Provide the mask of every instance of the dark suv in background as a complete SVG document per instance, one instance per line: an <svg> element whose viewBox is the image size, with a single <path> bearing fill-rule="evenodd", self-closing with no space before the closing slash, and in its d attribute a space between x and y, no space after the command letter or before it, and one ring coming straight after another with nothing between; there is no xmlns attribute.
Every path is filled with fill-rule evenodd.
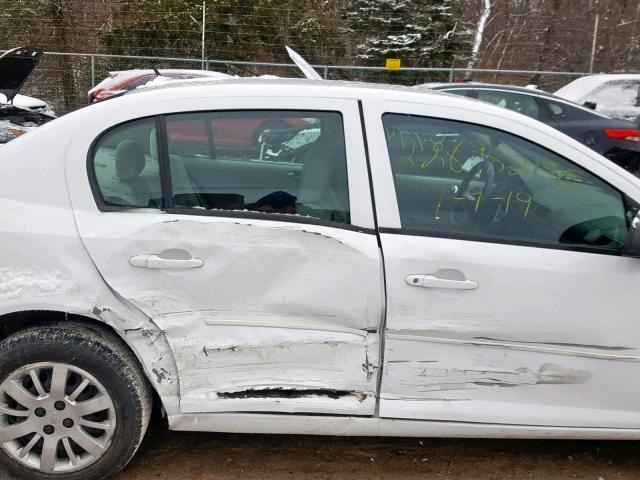
<svg viewBox="0 0 640 480"><path fill-rule="evenodd" d="M437 90L481 100L519 112L551 126L586 145L632 173L640 176L640 131L634 123L620 119L615 119L534 88L487 84L471 82L467 83L422 84L415 88Z"/></svg>

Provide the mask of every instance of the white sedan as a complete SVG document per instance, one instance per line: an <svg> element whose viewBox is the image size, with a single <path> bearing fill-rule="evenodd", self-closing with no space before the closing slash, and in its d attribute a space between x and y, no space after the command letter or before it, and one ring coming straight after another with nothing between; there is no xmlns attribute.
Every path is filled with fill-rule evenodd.
<svg viewBox="0 0 640 480"><path fill-rule="evenodd" d="M0 463L13 475L36 479L102 479L125 467L143 438L155 396L172 430L349 435L640 439L640 326L635 288L640 282L640 235L637 231L640 180L560 132L518 113L456 96L399 87L303 80L231 79L146 89L76 111L7 144L0 152ZM269 148L236 145L230 138L267 121L280 125L269 132Z"/></svg>

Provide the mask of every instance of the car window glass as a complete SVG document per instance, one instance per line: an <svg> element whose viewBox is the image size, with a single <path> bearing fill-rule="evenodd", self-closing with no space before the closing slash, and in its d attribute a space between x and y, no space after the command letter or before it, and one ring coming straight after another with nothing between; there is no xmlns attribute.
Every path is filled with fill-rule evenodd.
<svg viewBox="0 0 640 480"><path fill-rule="evenodd" d="M166 117L169 159L170 164L174 207L181 208L240 210L309 216L323 220L346 223L350 221L344 129L341 115L336 112L276 111L221 111L170 115Z"/></svg>
<svg viewBox="0 0 640 480"><path fill-rule="evenodd" d="M562 116L564 113L564 109L562 105L558 103L550 101L547 102L547 103L551 112L553 116Z"/></svg>
<svg viewBox="0 0 640 480"><path fill-rule="evenodd" d="M144 119L125 124L108 131L98 141L93 149L92 166L99 192L105 205L109 206L162 208L163 204L159 165L157 159L150 150L150 136L155 136L155 119Z"/></svg>
<svg viewBox="0 0 640 480"><path fill-rule="evenodd" d="M448 90L442 90L445 91L447 93L453 94L461 96L468 96L470 92L470 90L466 89L452 89Z"/></svg>
<svg viewBox="0 0 640 480"><path fill-rule="evenodd" d="M156 75L146 75L130 83L123 87L122 88L121 90L130 91L135 89L146 84L156 77L154 76Z"/></svg>
<svg viewBox="0 0 640 480"><path fill-rule="evenodd" d="M594 116L594 114L574 106L545 99L545 101L548 106L553 118L559 120L559 119L566 120L584 120Z"/></svg>
<svg viewBox="0 0 640 480"><path fill-rule="evenodd" d="M607 84L588 95L587 101L591 101L596 103L598 107L619 106L627 106L629 107L638 105L638 91L639 83L634 81L624 81Z"/></svg>
<svg viewBox="0 0 640 480"><path fill-rule="evenodd" d="M383 119L403 229L430 234L494 241L521 242L552 246L579 246L621 252L627 234L627 219L623 199L618 191L583 169L559 156L525 140L499 131L480 126L446 120L386 113Z"/></svg>
<svg viewBox="0 0 640 480"><path fill-rule="evenodd" d="M513 110L536 119L539 117L539 106L536 101L532 96L510 92L502 91L477 89L477 99L497 105L508 109Z"/></svg>

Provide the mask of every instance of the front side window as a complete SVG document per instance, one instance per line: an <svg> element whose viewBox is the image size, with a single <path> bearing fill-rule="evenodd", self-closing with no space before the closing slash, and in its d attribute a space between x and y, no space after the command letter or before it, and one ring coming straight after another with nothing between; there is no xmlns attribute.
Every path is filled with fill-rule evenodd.
<svg viewBox="0 0 640 480"><path fill-rule="evenodd" d="M477 99L494 104L498 106L518 112L533 118L538 119L540 115L540 109L536 100L532 96L511 92L477 89Z"/></svg>
<svg viewBox="0 0 640 480"><path fill-rule="evenodd" d="M105 206L111 207L163 208L163 199L160 176L159 162L151 147L155 143L155 119L142 119L119 126L108 131L98 140L94 147L91 167L102 202Z"/></svg>
<svg viewBox="0 0 640 480"><path fill-rule="evenodd" d="M224 111L167 115L166 122L168 149L174 207L182 209L233 210L299 215L340 223L350 223L350 216L344 131L341 113L332 112L260 110L256 111Z"/></svg>
<svg viewBox="0 0 640 480"><path fill-rule="evenodd" d="M611 252L621 252L627 235L628 218L623 199L618 191L585 170L557 155L525 140L506 133L481 126L447 120L396 114L385 114L383 120L403 229L426 235L447 236L497 242L531 244L562 248L573 246Z"/></svg>

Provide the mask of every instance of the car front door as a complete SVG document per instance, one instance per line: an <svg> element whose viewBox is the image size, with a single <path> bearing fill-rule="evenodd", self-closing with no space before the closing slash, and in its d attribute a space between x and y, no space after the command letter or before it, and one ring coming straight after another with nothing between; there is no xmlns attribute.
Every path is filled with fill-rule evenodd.
<svg viewBox="0 0 640 480"><path fill-rule="evenodd" d="M378 339L383 302L380 252L375 234L360 119L355 100L241 97L184 100L175 113L167 110L111 128L88 126L70 148L68 160L71 194L80 235L97 268L112 289L145 313L163 330L171 346L179 374L181 412L185 413L234 411L372 415L375 408L379 350ZM261 147L252 144L240 149L222 139L225 122L234 122L238 128L255 129L255 124L274 120L295 127ZM177 134L189 126L194 132L187 138ZM171 106L146 106L149 112ZM163 371L152 372L162 381Z"/></svg>
<svg viewBox="0 0 640 480"><path fill-rule="evenodd" d="M556 141L550 131L536 131L494 115L451 108L378 102L365 104L367 132L372 153L372 171L386 272L387 302L383 376L380 397L381 417L547 426L640 427L640 404L637 400L640 333L634 289L640 282L640 260L621 256L633 203L599 175L607 177L607 168L590 159L592 173L577 163L589 164L585 153ZM536 138L546 149L523 138Z"/></svg>

